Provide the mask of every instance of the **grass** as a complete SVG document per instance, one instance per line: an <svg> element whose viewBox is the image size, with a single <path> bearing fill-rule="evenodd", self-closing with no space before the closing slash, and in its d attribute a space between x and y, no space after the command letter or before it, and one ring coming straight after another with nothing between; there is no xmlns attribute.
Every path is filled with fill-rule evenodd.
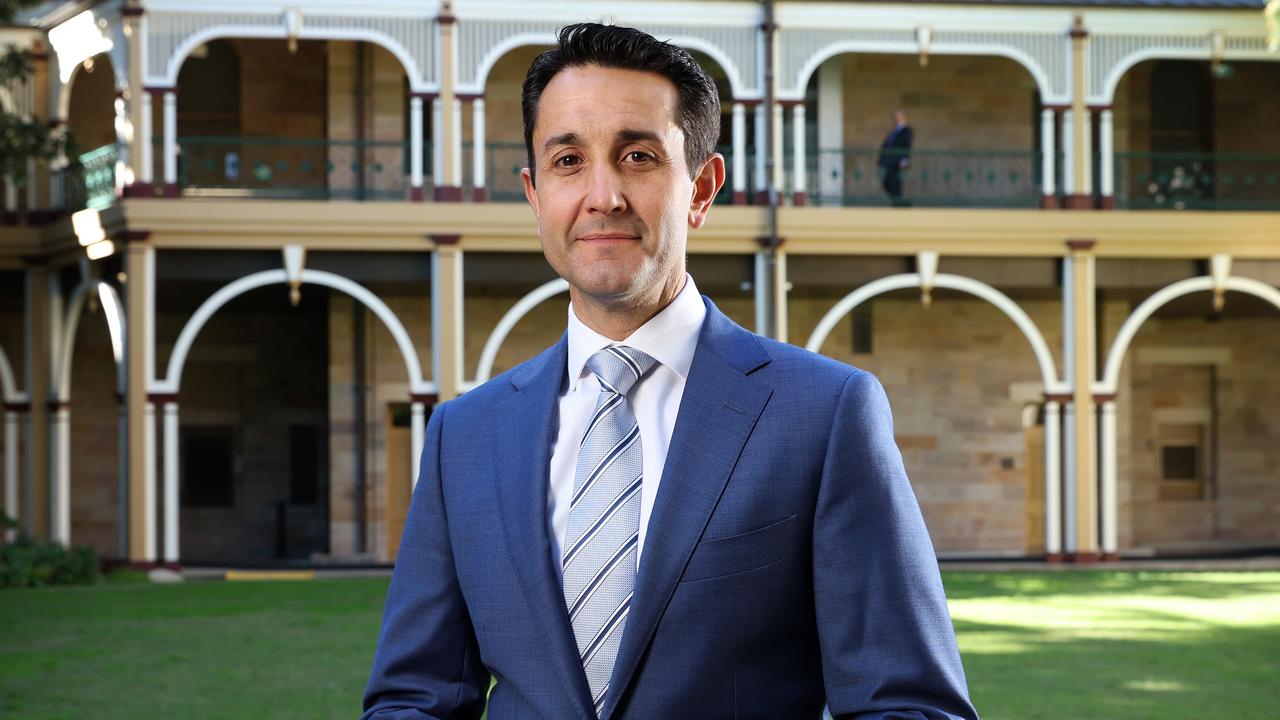
<svg viewBox="0 0 1280 720"><path fill-rule="evenodd" d="M375 643L386 581L362 579L302 582L146 584L134 577L93 587L0 592L0 717L42 720L61 718L355 718ZM987 720L1138 718L1274 718L1280 700L1280 572L1234 573L1025 572L1003 573L950 573L944 578L974 700Z"/></svg>

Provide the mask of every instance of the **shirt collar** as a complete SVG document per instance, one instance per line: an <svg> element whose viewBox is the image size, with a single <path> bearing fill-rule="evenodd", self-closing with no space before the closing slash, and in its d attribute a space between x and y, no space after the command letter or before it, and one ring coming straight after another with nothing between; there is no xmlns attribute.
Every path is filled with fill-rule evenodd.
<svg viewBox="0 0 1280 720"><path fill-rule="evenodd" d="M612 340L595 332L579 320L570 304L568 311L567 346L567 372L569 391L574 391L587 370L586 362L595 352L612 345L624 345L644 352L685 379L689 372L706 310L692 277L687 274L684 287L672 302L628 337L620 342Z"/></svg>

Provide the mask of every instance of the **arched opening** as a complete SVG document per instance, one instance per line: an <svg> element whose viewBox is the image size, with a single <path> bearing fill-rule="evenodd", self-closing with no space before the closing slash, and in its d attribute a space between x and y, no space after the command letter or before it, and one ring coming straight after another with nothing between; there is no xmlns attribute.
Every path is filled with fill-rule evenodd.
<svg viewBox="0 0 1280 720"><path fill-rule="evenodd" d="M1146 281L1105 289L1102 314L1106 356L1103 381L1108 391L1116 393L1116 430L1109 439L1104 432L1100 452L1113 454L1116 480L1117 546L1147 553L1213 553L1274 546L1279 540L1272 509L1280 502L1280 474L1276 470L1272 439L1280 425L1271 378L1280 354L1275 328L1280 295L1268 279L1276 277L1274 261L1239 262L1236 274L1226 280L1223 308L1214 309L1211 277L1197 274L1193 263L1162 260L1148 270ZM1124 261L1112 259L1098 268L1113 278Z"/></svg>
<svg viewBox="0 0 1280 720"><path fill-rule="evenodd" d="M59 185L63 207L73 211L89 206L104 206L115 199L114 165L116 156L117 133L115 125L118 113L115 75L108 55L100 54L86 60L77 67L70 81L65 108L67 127L71 141L68 150L69 165L61 172Z"/></svg>
<svg viewBox="0 0 1280 720"><path fill-rule="evenodd" d="M292 50L284 39L217 38L199 45L185 58L178 73L177 130L179 183L185 194L314 199L405 199L409 193L408 74L391 51L371 42L340 40L301 40ZM164 127L158 114L153 127ZM181 92L183 87L200 89L196 92Z"/></svg>
<svg viewBox="0 0 1280 720"><path fill-rule="evenodd" d="M947 258L944 268L961 278L983 281L1014 302L1031 325L1031 336L1003 310L980 296L941 287L932 291L930 306L924 308L918 286L884 292L862 302L836 324L818 351L876 374L886 389L894 414L895 436L938 553L946 555L1020 555L1046 552L1046 510L1056 506L1046 500L1045 488L1057 482L1045 475L1058 441L1046 434L1045 383L1056 381L1056 361L1050 353L1046 369L1036 355L1061 345L1061 303L1053 288L1055 268L1051 260L974 261ZM797 280L788 303L793 338L807 338L827 311L850 289L914 271L898 258L789 257L789 275Z"/></svg>
<svg viewBox="0 0 1280 720"><path fill-rule="evenodd" d="M1024 65L1008 57L980 55L932 55L923 67L916 55L849 51L826 59L808 76L805 97L810 138L808 196L823 205L884 205L893 203L932 206L1034 207L1041 201L1042 150L1057 147L1053 137L1041 138L1041 93L1035 77ZM910 134L897 126L893 113L903 111Z"/></svg>
<svg viewBox="0 0 1280 720"><path fill-rule="evenodd" d="M1265 210L1280 207L1280 139L1258 128L1255 119L1280 114L1280 63L1261 61L1225 61L1218 64L1192 59L1150 59L1131 66L1118 81L1114 95L1115 170L1114 183L1117 206L1139 209L1192 209Z"/></svg>

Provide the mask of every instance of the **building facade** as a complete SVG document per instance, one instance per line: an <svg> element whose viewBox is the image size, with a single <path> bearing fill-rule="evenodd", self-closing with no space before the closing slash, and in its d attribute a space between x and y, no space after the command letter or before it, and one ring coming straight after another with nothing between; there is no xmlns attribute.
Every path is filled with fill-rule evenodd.
<svg viewBox="0 0 1280 720"><path fill-rule="evenodd" d="M1280 361L1280 38L1275 1L1181 0L1125 8L1102 2L933 3L670 1L635 3L380 0L355 6L325 0L49 2L0 32L0 41L33 50L35 77L0 94L1 109L68 129L77 147L73 157L6 183L0 239L0 386L4 391L3 510L33 533L82 544L131 564L393 562L430 409L533 355L564 332L566 289L543 260L518 177L525 160L518 91L529 63L565 24L593 19L638 27L688 49L718 83L728 181L706 227L690 235L689 266L702 291L741 324L875 372L895 409L896 436L939 555L1098 560L1126 554L1214 553L1280 545L1280 387L1269 378ZM878 156L899 109L915 131L898 203L886 195Z"/></svg>

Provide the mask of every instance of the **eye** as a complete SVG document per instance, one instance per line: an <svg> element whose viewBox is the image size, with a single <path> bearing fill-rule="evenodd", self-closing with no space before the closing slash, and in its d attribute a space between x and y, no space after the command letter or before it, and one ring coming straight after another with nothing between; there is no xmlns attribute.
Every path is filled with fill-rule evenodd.
<svg viewBox="0 0 1280 720"><path fill-rule="evenodd" d="M554 159L552 165L558 168L570 168L580 164L581 160L579 156L572 154L566 154Z"/></svg>
<svg viewBox="0 0 1280 720"><path fill-rule="evenodd" d="M624 156L624 161L631 163L649 163L655 161L654 155L644 151L635 150L627 152Z"/></svg>

